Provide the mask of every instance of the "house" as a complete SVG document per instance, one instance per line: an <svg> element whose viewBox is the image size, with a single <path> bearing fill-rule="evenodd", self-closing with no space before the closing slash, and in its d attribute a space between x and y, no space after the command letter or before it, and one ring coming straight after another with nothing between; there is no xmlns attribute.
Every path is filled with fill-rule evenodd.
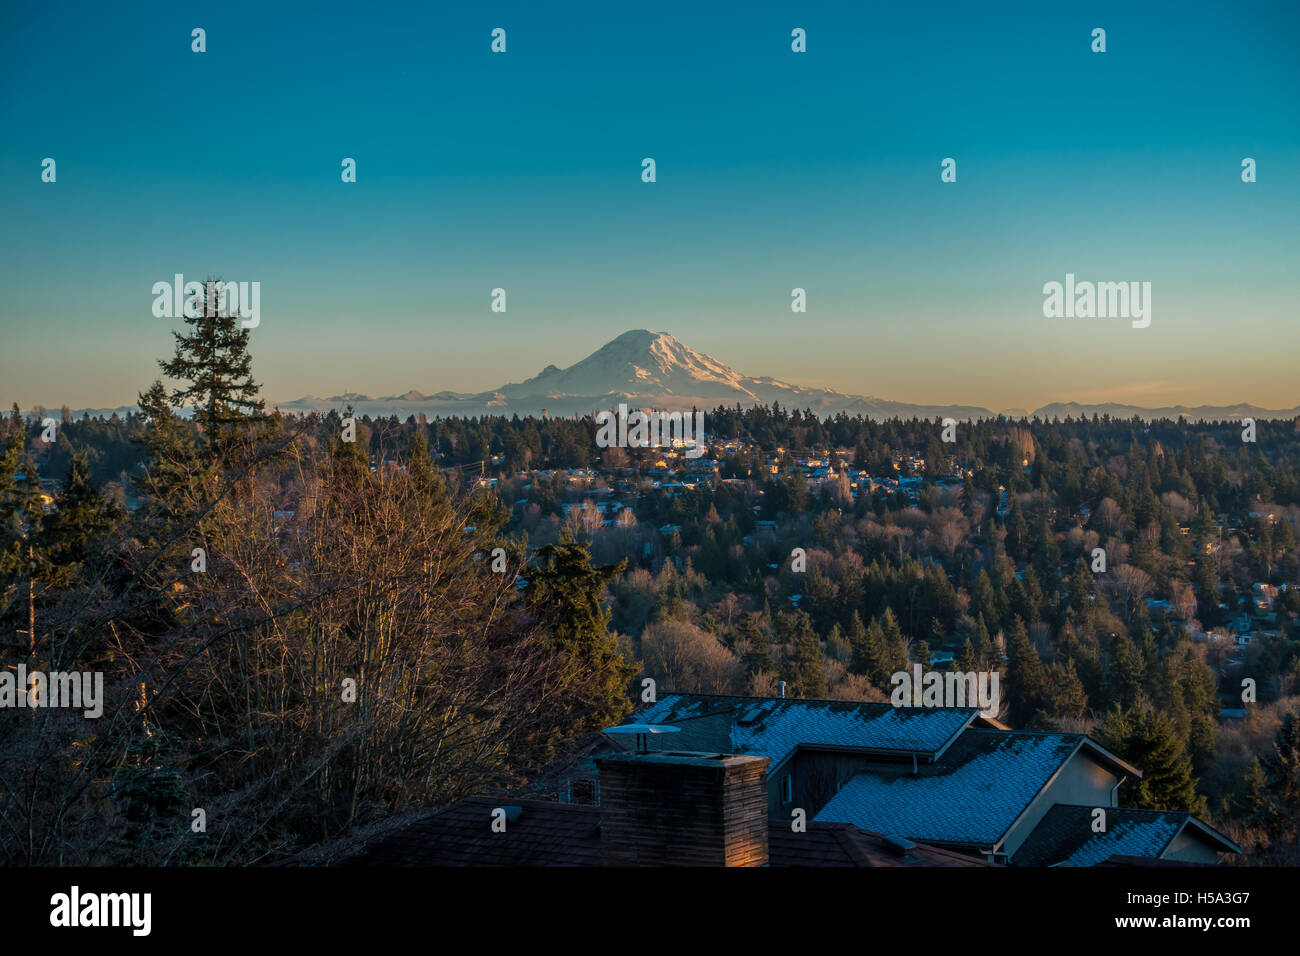
<svg viewBox="0 0 1300 956"><path fill-rule="evenodd" d="M1252 599L1258 613L1264 614L1270 611L1279 593L1279 589L1271 584L1257 582L1252 585Z"/></svg>
<svg viewBox="0 0 1300 956"><path fill-rule="evenodd" d="M1074 865L1088 865L1116 855L1135 856L1173 854L1193 862L1215 862L1222 854L1242 852L1234 843L1188 814L1160 813L1159 820L1118 806L1118 789L1128 779L1141 779L1141 772L1085 735L970 728L932 763L915 768L878 766L854 776L814 818L820 821L837 821L975 854L991 862L1019 865L1052 865L1071 859ZM1100 808L1111 823L1104 832L1094 831L1092 813ZM1083 808L1084 818L1074 811L1060 811L1060 807Z"/></svg>
<svg viewBox="0 0 1300 956"><path fill-rule="evenodd" d="M1187 812L1110 808L1099 821L1094 807L1078 805L1057 805L1050 810L1021 847L1014 860L1016 865L1037 866L1094 866L1118 856L1194 863L1215 864L1223 853L1241 852L1232 842ZM1104 832L1094 832L1098 821L1105 827Z"/></svg>
<svg viewBox="0 0 1300 956"><path fill-rule="evenodd" d="M1015 732L969 708L897 708L881 703L669 693L639 708L632 717L639 742L629 733L591 735L520 794L474 797L417 817L376 838L346 861L357 865L744 866L1067 866L1212 863L1240 848L1188 812L1121 809L1117 795L1124 781L1140 779L1142 772L1083 734ZM673 727L674 733L641 733L646 724Z"/></svg>
<svg viewBox="0 0 1300 956"><path fill-rule="evenodd" d="M760 755L769 758L767 807L772 821L788 821L796 808L818 823L837 823L977 856L991 863L1018 863L1016 855L1056 805L1118 809L1120 785L1141 778L1142 772L1085 735L1013 731L970 708L896 708L887 703L667 694L637 710L632 721L678 727L678 733L658 738L664 747ZM1199 821L1183 825L1217 854L1241 852L1235 845ZM1135 838L1105 855L1140 856ZM1091 859L1096 847L1078 857ZM1034 844L1042 854L1043 835Z"/></svg>
<svg viewBox="0 0 1300 956"><path fill-rule="evenodd" d="M646 746L764 756L769 759L767 805L771 815L788 820L792 807L804 808L810 819L856 771L883 761L910 766L936 760L969 725L992 726L973 709L897 708L886 702L858 702L695 694L664 694L655 702L637 709L630 722L676 726L680 732L651 740Z"/></svg>
<svg viewBox="0 0 1300 956"><path fill-rule="evenodd" d="M994 862L1008 862L1046 814L1057 803L1075 803L1114 808L1118 786L1125 778L1140 778L1141 773L1082 734L1055 734L975 729L965 733L932 762L916 767L876 767L849 780L815 819L848 822L916 840L924 840L978 854Z"/></svg>

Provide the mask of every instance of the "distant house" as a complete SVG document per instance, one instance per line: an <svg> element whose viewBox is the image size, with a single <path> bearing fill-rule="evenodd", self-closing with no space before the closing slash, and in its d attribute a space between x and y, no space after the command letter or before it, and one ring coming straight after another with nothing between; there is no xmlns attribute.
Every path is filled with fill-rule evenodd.
<svg viewBox="0 0 1300 956"><path fill-rule="evenodd" d="M1270 611L1279 593L1279 588L1266 583L1253 583L1252 588L1252 600L1258 613L1264 614Z"/></svg>

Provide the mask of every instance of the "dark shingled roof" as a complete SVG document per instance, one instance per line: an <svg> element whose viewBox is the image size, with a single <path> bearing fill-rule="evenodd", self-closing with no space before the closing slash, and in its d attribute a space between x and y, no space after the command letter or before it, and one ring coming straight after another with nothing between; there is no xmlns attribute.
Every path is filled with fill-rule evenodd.
<svg viewBox="0 0 1300 956"><path fill-rule="evenodd" d="M1017 851L1012 861L1015 865L1034 866L1093 866L1115 858L1157 858L1168 849L1178 835L1188 828L1220 852L1241 852L1238 846L1186 812L1130 809L1126 808L1105 808L1105 832L1092 832L1094 806L1055 805L1044 817Z"/></svg>
<svg viewBox="0 0 1300 956"><path fill-rule="evenodd" d="M341 865L390 867L407 866L600 866L602 861L598 807L563 804L534 799L471 797L445 807L377 840ZM498 807L517 807L522 811L515 820L507 820L505 832L492 832L493 810Z"/></svg>
<svg viewBox="0 0 1300 956"><path fill-rule="evenodd" d="M472 797L431 813L378 839L339 865L369 867L442 866L520 867L541 866L602 866L599 807L557 803L533 799ZM846 824L811 823L804 833L794 833L786 821L769 826L769 854L771 866L986 866L985 862L940 848L891 840ZM504 834L491 831L492 811L498 807L516 807L521 811L515 819L508 821Z"/></svg>
<svg viewBox="0 0 1300 956"><path fill-rule="evenodd" d="M845 823L825 823L813 821L804 833L795 833L787 823L772 823L769 829L769 851L770 865L776 867L838 866L851 867L903 866L941 867L956 866L992 866L979 858L932 846L890 839Z"/></svg>
<svg viewBox="0 0 1300 956"><path fill-rule="evenodd" d="M677 733L648 736L646 746L649 751L695 751L768 756L770 775L797 750L841 750L879 755L883 759L932 761L968 727L1007 729L995 720L980 716L975 708L894 708L890 703L662 692L656 702L642 705L625 720L629 723L667 724L679 728ZM592 758L601 754L626 751L634 746L634 739L594 733L578 741L568 753L554 761L523 788L523 792L552 801L568 797L579 802L594 802L592 782L599 776Z"/></svg>

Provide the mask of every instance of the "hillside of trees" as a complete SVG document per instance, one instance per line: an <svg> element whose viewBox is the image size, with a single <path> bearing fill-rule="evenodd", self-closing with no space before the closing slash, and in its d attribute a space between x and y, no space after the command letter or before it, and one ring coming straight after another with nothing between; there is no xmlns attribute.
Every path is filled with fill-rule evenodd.
<svg viewBox="0 0 1300 956"><path fill-rule="evenodd" d="M886 700L892 674L913 664L1003 672L1004 720L1013 727L1086 731L1146 772L1121 794L1128 805L1197 811L1244 845L1251 863L1299 863L1300 777L1300 422L1260 422L1250 443L1238 423L994 420L959 425L954 443L942 442L940 422L817 417L783 408L719 408L706 415L710 449L698 465L662 450L597 448L594 418L351 419L348 410L291 418L264 409L243 332L228 315L194 317L161 372L126 419L59 418L55 442L43 440L45 411L0 417L0 636L7 667L106 674L105 716L93 721L59 709L0 709L0 853L8 863L266 863L372 825L391 814L525 781L580 735L620 721L646 675L663 690L766 694Z"/></svg>

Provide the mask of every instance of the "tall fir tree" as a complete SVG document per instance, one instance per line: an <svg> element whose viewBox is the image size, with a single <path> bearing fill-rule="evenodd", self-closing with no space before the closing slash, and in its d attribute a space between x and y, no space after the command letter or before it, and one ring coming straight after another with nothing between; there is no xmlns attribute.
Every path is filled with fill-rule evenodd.
<svg viewBox="0 0 1300 956"><path fill-rule="evenodd" d="M1121 795L1125 805L1142 809L1182 810L1198 814L1206 813L1206 801L1198 792L1191 760L1169 719L1148 702L1127 710L1116 707L1109 711L1097 731L1099 741L1142 770L1143 778Z"/></svg>
<svg viewBox="0 0 1300 956"><path fill-rule="evenodd" d="M1122 632L1115 637L1112 646L1111 657L1106 684L1107 699L1124 709L1134 708L1143 697L1144 671L1144 663L1141 653L1131 639Z"/></svg>
<svg viewBox="0 0 1300 956"><path fill-rule="evenodd" d="M794 649L788 672L796 695L805 698L825 698L827 691L827 681L824 655L808 614L799 611L794 637Z"/></svg>
<svg viewBox="0 0 1300 956"><path fill-rule="evenodd" d="M217 448L227 442L238 425L261 416L265 404L258 397L259 387L252 378L252 359L248 349L250 330L242 327L240 318L229 308L222 308L214 293L222 280L208 280L204 285L203 300L195 314L183 316L190 332L173 331L176 344L174 358L158 362L166 377L184 383L172 390L168 400L174 405L191 407L210 447Z"/></svg>
<svg viewBox="0 0 1300 956"><path fill-rule="evenodd" d="M751 674L760 672L771 673L775 670L775 662L771 652L769 641L761 625L761 613L750 613L742 617L739 629L739 638L745 641L748 647L744 661L746 666Z"/></svg>
<svg viewBox="0 0 1300 956"><path fill-rule="evenodd" d="M624 658L609 627L611 614L604 604L605 585L624 570L625 563L596 567L591 564L590 543L579 541L566 529L557 542L539 549L526 592L529 608L550 630L554 644L568 655L567 669L570 689L567 732L573 734L600 729L622 718L631 709L630 684L636 668Z"/></svg>
<svg viewBox="0 0 1300 956"><path fill-rule="evenodd" d="M1010 694L1010 718L1014 725L1024 726L1044 704L1047 690L1047 676L1039 655L1029 637L1023 621L1018 616L1014 621L1008 638L1007 665Z"/></svg>

